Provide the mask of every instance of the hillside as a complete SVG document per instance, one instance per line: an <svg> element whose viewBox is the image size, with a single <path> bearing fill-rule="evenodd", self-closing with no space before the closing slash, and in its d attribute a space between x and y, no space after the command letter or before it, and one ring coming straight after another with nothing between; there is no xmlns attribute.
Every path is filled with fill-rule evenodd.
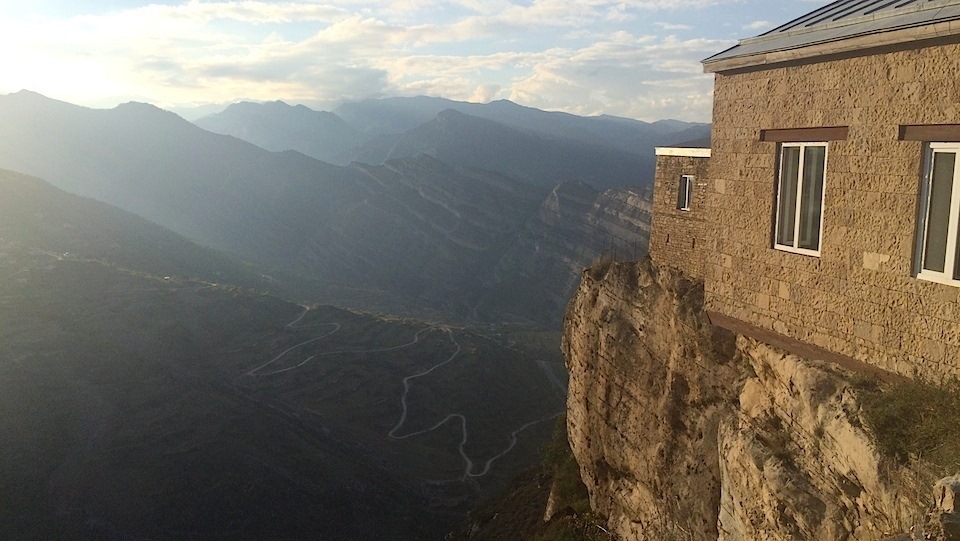
<svg viewBox="0 0 960 541"><path fill-rule="evenodd" d="M0 538L212 538L436 539L479 499L504 484L514 473L530 464L563 404L562 364L554 347L557 333L522 327L488 327L481 332L409 320L383 318L327 306L301 306L208 277L247 268L125 212L59 191L35 178L0 171L0 431L0 484L7 488L0 511Z"/></svg>
<svg viewBox="0 0 960 541"><path fill-rule="evenodd" d="M277 285L276 280L226 254L196 244L144 219L101 202L68 194L39 179L0 169L0 237L8 242L41 250L62 257L107 262L125 269L157 275L200 280L208 282L222 282L261 289Z"/></svg>
<svg viewBox="0 0 960 541"><path fill-rule="evenodd" d="M650 123L606 115L585 117L559 112L550 112L523 106L503 99L485 104L472 103L422 96L375 99L346 103L332 111L349 124L364 133L394 135L404 133L432 120L444 110L454 110L464 114L498 123L529 134L555 139L562 139L595 145L601 145L640 155L652 155L653 147L696 138L709 133L709 125L669 120ZM688 130L698 134L693 136L683 133Z"/></svg>

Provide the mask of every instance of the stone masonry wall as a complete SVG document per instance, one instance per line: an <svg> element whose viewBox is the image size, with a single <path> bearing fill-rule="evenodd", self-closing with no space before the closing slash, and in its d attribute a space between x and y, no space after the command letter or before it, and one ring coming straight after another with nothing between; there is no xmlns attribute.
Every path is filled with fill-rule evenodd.
<svg viewBox="0 0 960 541"><path fill-rule="evenodd" d="M708 248L706 267L707 308L908 376L937 380L960 373L960 289L911 277L920 179L924 143L898 140L898 127L903 124L960 124L960 44L734 74L716 76L713 133L706 211L717 230ZM771 235L776 176L777 143L760 142L760 129L849 126L848 139L829 143L821 257L804 256L773 249Z"/></svg>
<svg viewBox="0 0 960 541"><path fill-rule="evenodd" d="M658 155L656 165L655 184L653 194L653 210L649 253L659 263L681 270L689 277L703 279L705 273L703 268L706 230L705 211L709 158L699 157ZM693 175L695 181L689 210L676 209L679 182L682 175Z"/></svg>

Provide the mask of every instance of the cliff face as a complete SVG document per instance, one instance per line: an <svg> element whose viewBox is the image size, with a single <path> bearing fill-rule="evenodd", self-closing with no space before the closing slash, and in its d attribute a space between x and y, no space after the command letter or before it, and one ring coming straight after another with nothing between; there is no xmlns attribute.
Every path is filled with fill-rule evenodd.
<svg viewBox="0 0 960 541"><path fill-rule="evenodd" d="M590 493L592 509L608 518L608 528L621 539L880 539L922 522L928 489L905 472L884 464L864 423L850 375L831 365L802 358L710 325L702 310L702 285L647 260L635 263L619 263L588 269L566 312L563 347L570 373L567 419L571 445Z"/></svg>
<svg viewBox="0 0 960 541"><path fill-rule="evenodd" d="M585 272L579 289L566 313L563 346L570 374L567 417L570 441L595 511L609 518L609 528L622 538L635 539L676 534L685 528L697 539L716 538L721 476L717 440L719 423L735 412L735 393L740 370L735 366L733 334L713 333L698 309L702 304L702 287L679 276L660 271L647 260L639 264L613 264L603 274L597 269Z"/></svg>

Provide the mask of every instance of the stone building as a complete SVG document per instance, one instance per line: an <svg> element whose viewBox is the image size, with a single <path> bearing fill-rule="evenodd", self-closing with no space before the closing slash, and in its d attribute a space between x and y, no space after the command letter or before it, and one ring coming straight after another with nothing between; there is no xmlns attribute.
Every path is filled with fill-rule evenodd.
<svg viewBox="0 0 960 541"><path fill-rule="evenodd" d="M693 199L703 223L693 226L670 205L683 166L674 155L659 156L651 254L693 275L704 277L708 312L717 320L812 347L819 351L909 376L937 380L960 375L960 0L840 0L704 60L705 71L716 74L711 151L706 179L697 171ZM702 264L673 239L707 235L696 243Z"/></svg>
<svg viewBox="0 0 960 541"><path fill-rule="evenodd" d="M703 244L706 237L706 226L704 210L706 202L707 168L711 151L704 148L657 147L656 151L657 156L653 195L653 206L649 252L658 262L683 270L688 276L700 279L704 278L703 266L704 258Z"/></svg>

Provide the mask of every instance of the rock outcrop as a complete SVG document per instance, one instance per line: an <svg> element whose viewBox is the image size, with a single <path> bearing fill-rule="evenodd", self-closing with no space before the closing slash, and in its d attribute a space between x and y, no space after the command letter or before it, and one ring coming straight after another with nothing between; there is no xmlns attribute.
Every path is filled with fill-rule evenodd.
<svg viewBox="0 0 960 541"><path fill-rule="evenodd" d="M787 354L760 342L740 336L736 348L757 375L746 380L739 393L739 407L735 416L722 422L719 435L722 477L719 538L733 541L772 537L782 539L881 539L924 522L924 490L908 476L886 466L864 424L849 375L830 365Z"/></svg>
<svg viewBox="0 0 960 541"><path fill-rule="evenodd" d="M960 475L942 479L935 485L934 492L934 503L946 538L951 541L956 540L960 540Z"/></svg>
<svg viewBox="0 0 960 541"><path fill-rule="evenodd" d="M585 271L579 291L566 313L563 347L570 374L567 418L571 445L590 493L593 510L609 518L610 529L623 539L661 538L686 532L696 539L716 538L721 476L717 437L720 422L733 414L740 371L735 365L734 335L713 331L699 309L702 304L702 286L681 276L657 269L648 259L638 264L614 264Z"/></svg>
<svg viewBox="0 0 960 541"><path fill-rule="evenodd" d="M711 325L702 310L702 284L648 260L600 265L584 271L581 286L566 312L563 347L570 373L567 420L570 441L595 511L607 518L609 530L622 539L764 539L877 540L919 529L926 519L929 486L882 458L864 421L851 374L834 365L803 358Z"/></svg>

